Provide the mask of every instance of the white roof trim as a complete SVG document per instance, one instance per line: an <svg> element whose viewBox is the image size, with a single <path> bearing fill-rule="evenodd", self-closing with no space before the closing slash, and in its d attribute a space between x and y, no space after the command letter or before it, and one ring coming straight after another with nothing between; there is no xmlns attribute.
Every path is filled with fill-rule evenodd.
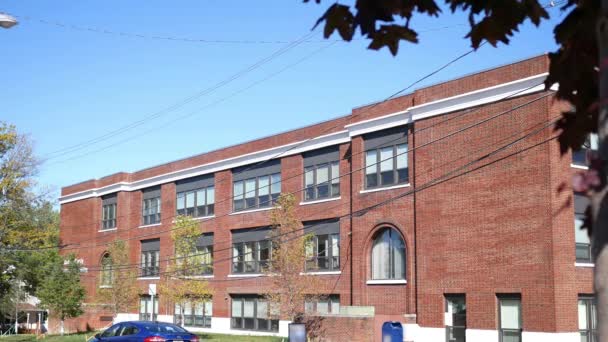
<svg viewBox="0 0 608 342"><path fill-rule="evenodd" d="M121 182L98 188L91 189L75 193L60 197L59 202L62 204L93 197L103 196L103 195L119 191L132 191L196 176L206 174L208 174L241 166L257 163L270 159L278 155L287 156L338 144L348 142L350 139L347 131L342 131L317 137L310 140L304 140L272 148L221 160L193 167L167 173L133 182Z"/></svg>
<svg viewBox="0 0 608 342"><path fill-rule="evenodd" d="M101 196L119 191L132 191L201 175L208 174L241 166L257 163L271 159L278 155L283 156L293 155L325 147L348 142L355 136L403 125L419 120L455 111L473 107L497 101L514 94L520 96L544 90L543 82L548 74L541 74L494 86L404 109L400 111L379 117L350 124L344 126L345 130L320 136L309 140L304 140L264 150L254 152L160 175L132 182L121 182L102 187L87 190L60 197L59 203L63 204L88 198Z"/></svg>

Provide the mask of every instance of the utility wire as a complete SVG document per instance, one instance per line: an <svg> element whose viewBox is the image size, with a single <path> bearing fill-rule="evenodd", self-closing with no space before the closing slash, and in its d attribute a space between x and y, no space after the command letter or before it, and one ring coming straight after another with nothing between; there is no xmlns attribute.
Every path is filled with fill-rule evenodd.
<svg viewBox="0 0 608 342"><path fill-rule="evenodd" d="M543 126L516 139L494 150L463 165L451 171L424 184L418 188L412 189L383 201L377 203L356 211L351 214L346 214L338 217L338 219L357 217L361 216L372 210L392 202L396 200L437 185L495 163L506 159L512 156L556 139L558 136L553 136L540 142L515 153L505 156L470 170L468 168L484 160L488 159L526 139L536 135L540 133L544 130L554 125L560 118L556 118L551 120ZM308 233L286 239L282 241L278 237L274 237L269 241L277 240L280 242L287 242L308 235ZM236 257L232 256L227 258L214 259L213 264L229 261L234 261ZM183 270L176 270L162 272L158 275L169 275ZM282 235L293 234L296 230L283 234ZM210 279L204 279L204 281L214 281ZM238 256L254 253L252 252ZM200 267L200 264L195 267Z"/></svg>
<svg viewBox="0 0 608 342"><path fill-rule="evenodd" d="M421 145L415 147L409 150L379 161L373 164L377 164L387 160L395 158L402 154L406 154L420 148L422 148L438 141L440 141L490 121L519 109L545 98L553 94L552 91L541 96L514 107L510 109L491 116L487 118L469 125L443 136L437 138ZM107 243L88 245L83 245L80 243L88 241L86 240L77 244L73 244L62 248L64 250L69 250L102 246L110 244L111 242ZM172 229L161 231L157 231L142 235L131 237L123 240L123 241L138 239L150 236L156 236L162 233L173 231L176 228L170 228ZM340 178L362 170L368 167L368 165L358 168L334 178ZM212 218L200 220L203 222L230 215L229 213L225 215L217 216ZM290 193L293 194L304 190L307 188L302 188ZM175 217L178 215L174 215L167 218L160 219L161 221L170 219ZM80 247L76 247L73 245L80 245ZM135 230L140 228L131 228ZM92 240L97 240L97 238L93 238ZM16 251L17 249L12 249Z"/></svg>

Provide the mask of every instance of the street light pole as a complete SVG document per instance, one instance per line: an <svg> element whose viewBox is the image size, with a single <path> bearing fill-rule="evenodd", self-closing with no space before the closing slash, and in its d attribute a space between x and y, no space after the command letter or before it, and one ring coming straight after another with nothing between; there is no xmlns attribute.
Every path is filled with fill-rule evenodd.
<svg viewBox="0 0 608 342"><path fill-rule="evenodd" d="M8 29L18 24L18 22L16 18L5 13L0 12L0 27L7 29Z"/></svg>

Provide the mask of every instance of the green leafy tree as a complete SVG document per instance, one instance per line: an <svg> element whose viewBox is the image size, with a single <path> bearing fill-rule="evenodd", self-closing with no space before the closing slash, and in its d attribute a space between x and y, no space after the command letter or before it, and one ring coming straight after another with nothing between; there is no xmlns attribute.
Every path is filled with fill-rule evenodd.
<svg viewBox="0 0 608 342"><path fill-rule="evenodd" d="M59 258L48 266L46 270L44 282L40 285L36 294L40 302L41 307L50 311L50 315L57 317L60 321L60 331L63 336L64 330L64 321L69 318L77 317L83 313L82 303L85 298L85 290L80 281L80 265L75 259L72 254L65 259Z"/></svg>
<svg viewBox="0 0 608 342"><path fill-rule="evenodd" d="M175 220L171 234L175 250L175 257L169 263L164 281L159 287L159 293L170 301L180 306L181 310L180 314L182 325L184 321L184 308L188 303L194 306L203 305L207 301L211 300L213 293L207 281L197 276L204 273L211 264L211 254L198 252L196 244L198 239L202 233L197 221L188 216L178 216Z"/></svg>
<svg viewBox="0 0 608 342"><path fill-rule="evenodd" d="M294 194L281 194L270 215L273 228L270 237L272 244L272 254L268 269L264 271L268 275L269 284L268 291L265 295L276 318L285 317L292 321L300 321L304 314L304 303L306 299L313 300L319 296L318 292L322 287L317 277L303 274L307 248L312 240L312 235L303 235L301 223L298 219L295 211L296 201Z"/></svg>
<svg viewBox="0 0 608 342"><path fill-rule="evenodd" d="M139 290L136 281L138 271L130 266L129 250L126 243L120 240L115 240L109 246L107 252L108 259L106 259L109 263L101 266L100 281L97 292L97 298L100 303L109 306L113 313L114 318L121 312L130 312L131 309L136 306Z"/></svg>

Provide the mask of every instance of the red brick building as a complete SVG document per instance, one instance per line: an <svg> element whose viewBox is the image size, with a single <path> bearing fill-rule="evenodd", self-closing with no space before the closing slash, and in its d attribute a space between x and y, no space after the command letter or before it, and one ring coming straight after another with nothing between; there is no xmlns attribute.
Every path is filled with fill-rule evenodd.
<svg viewBox="0 0 608 342"><path fill-rule="evenodd" d="M316 236L303 272L323 279L327 300L304 304L309 311L325 316L326 333L332 340L380 340L382 322L401 321L406 341L471 341L576 341L593 334L592 264L587 255L588 245L585 234L576 230L576 215L584 205L579 197L559 187L570 182L572 174L585 167L581 152L561 156L552 123L565 106L543 89L549 60L544 55L431 86L390 100L353 109L351 115L131 173L120 173L62 188L61 200L61 242L73 245L84 266L83 281L89 294L88 303L95 303L95 289L103 284L101 270L108 241L127 239L133 264L139 264L141 293L140 310L119 315L118 320L145 318L173 321L176 307L159 296L153 311L147 285L158 283L174 251L169 231L176 214L190 214L199 220L201 229L200 248L212 268L198 276L207 279L214 289L213 300L205 305L186 308L186 326L203 331L287 335L287 322L268 320L268 304L258 295L264 293L267 280L260 271L270 254L267 238L271 202L282 192L293 192L299 201L297 212L306 229ZM90 305L88 314L72 322L73 328L106 326L108 317Z"/></svg>

